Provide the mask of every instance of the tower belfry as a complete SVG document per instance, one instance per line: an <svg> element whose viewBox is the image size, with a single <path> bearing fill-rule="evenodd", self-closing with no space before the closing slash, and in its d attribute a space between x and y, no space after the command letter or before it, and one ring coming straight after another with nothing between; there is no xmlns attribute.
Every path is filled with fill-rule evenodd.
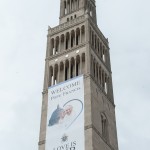
<svg viewBox="0 0 150 150"><path fill-rule="evenodd" d="M47 42L47 46L45 64L45 72L43 92L42 108L40 133L39 142L39 150L84 150L84 149L78 149L71 143L72 147L68 144L64 145L67 140L67 136L65 134L62 139L64 143L62 147L60 146L51 149L46 147L46 144L52 145L47 139L47 129L48 123L47 115L48 117L49 94L48 90L53 87L57 87L57 85L64 85L68 82L78 77L83 76L84 90L83 94L84 96L84 143L85 150L114 150L118 150L117 131L116 126L115 111L115 107L113 94L112 77L110 59L110 50L108 41L99 29L97 24L97 20L95 0L60 0L60 12L59 25L55 27L48 29ZM52 122L49 123L49 127L56 123L58 124L58 121L53 119L53 117L61 113L63 109L58 105L56 109L51 118ZM70 105L66 109L72 110L72 106ZM55 137L53 134L50 136ZM73 96L72 99L76 99ZM76 116L78 113L76 110ZM78 145L75 142L74 145ZM64 107L67 103L62 106ZM76 121L76 118L73 120ZM75 84L77 85L77 81ZM59 92L63 90L61 89Z"/></svg>

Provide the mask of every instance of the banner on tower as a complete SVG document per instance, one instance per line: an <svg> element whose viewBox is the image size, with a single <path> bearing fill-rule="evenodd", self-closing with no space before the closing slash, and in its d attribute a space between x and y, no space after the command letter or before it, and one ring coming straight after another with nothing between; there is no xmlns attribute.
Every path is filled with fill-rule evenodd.
<svg viewBox="0 0 150 150"><path fill-rule="evenodd" d="M46 141L46 150L84 150L84 143L85 145L84 136L84 87L83 76L78 76L80 77L77 77L61 83L57 85L50 87L48 91L48 107L47 120Z"/></svg>

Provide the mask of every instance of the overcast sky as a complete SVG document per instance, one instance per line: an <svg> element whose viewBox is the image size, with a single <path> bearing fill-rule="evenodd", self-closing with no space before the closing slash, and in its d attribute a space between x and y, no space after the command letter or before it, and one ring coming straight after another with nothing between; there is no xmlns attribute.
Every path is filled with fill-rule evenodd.
<svg viewBox="0 0 150 150"><path fill-rule="evenodd" d="M40 123L40 116L42 95L41 94L43 86L44 70L44 63L46 48L46 39L48 24L52 27L58 25L59 11L59 0L0 0L0 150L38 150L38 143ZM97 0L97 13L98 25L100 29L109 40L111 51L111 57L113 77L114 91L116 110L118 137L120 150L149 150L150 136L150 63L150 0Z"/></svg>

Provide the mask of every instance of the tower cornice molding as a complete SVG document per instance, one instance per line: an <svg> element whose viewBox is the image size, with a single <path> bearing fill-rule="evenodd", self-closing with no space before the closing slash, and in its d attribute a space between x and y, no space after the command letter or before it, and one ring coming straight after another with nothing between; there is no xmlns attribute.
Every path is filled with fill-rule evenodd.
<svg viewBox="0 0 150 150"><path fill-rule="evenodd" d="M59 25L55 27L51 28L48 29L48 35L46 36L50 37L48 36L53 36L53 35L68 29L69 28L70 28L77 25L78 24L79 24L85 21L86 20L85 15L83 15L79 17L70 21Z"/></svg>
<svg viewBox="0 0 150 150"><path fill-rule="evenodd" d="M81 48L85 47L86 44L88 44L88 41L87 43L83 43L75 47L73 47L67 50L65 50L55 55L50 56L45 59L45 61L55 60L57 58L66 54L68 54L72 52Z"/></svg>

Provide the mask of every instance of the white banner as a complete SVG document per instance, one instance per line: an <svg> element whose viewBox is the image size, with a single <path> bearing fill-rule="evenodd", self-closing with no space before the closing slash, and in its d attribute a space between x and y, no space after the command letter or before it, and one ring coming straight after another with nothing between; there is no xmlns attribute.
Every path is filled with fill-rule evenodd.
<svg viewBox="0 0 150 150"><path fill-rule="evenodd" d="M48 107L47 122L46 143L46 150L84 150L84 143L85 145L84 136L84 87L83 76L78 76L80 77L77 77L49 88L48 95Z"/></svg>

